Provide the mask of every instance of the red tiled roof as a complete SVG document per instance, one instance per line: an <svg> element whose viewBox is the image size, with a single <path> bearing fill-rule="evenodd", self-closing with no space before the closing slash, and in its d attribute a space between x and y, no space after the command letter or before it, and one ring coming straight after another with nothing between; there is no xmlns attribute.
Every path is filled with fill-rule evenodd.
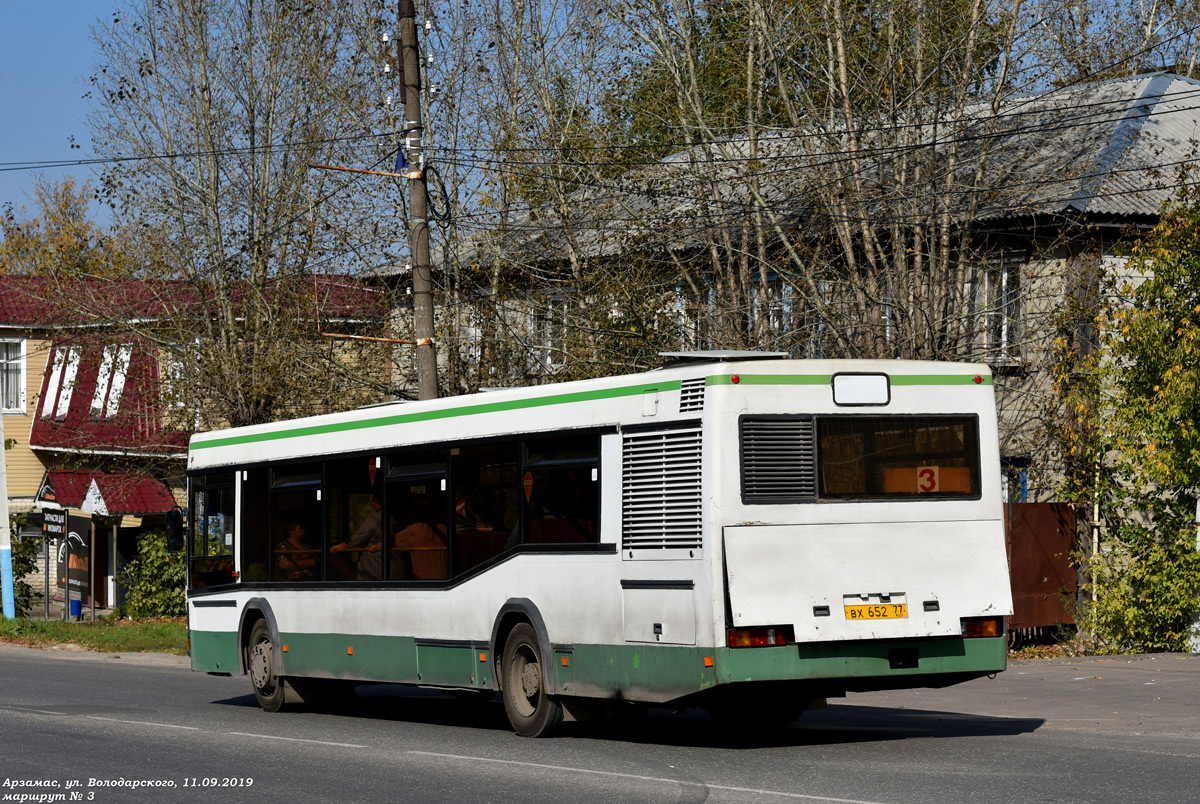
<svg viewBox="0 0 1200 804"><path fill-rule="evenodd" d="M63 279L44 276L0 275L0 326L32 328L110 323L117 327L130 320L163 318L212 308L204 301L212 295L208 289L180 280L150 280L90 277ZM381 289L367 285L353 277L317 276L301 279L272 281L264 290L265 294L284 304L298 303L313 310L319 300L321 315L329 318L370 319L382 316L386 307ZM235 287L235 300L244 300L247 295L245 285ZM283 299L295 295L295 301Z"/></svg>
<svg viewBox="0 0 1200 804"><path fill-rule="evenodd" d="M103 515L130 515L163 513L171 509L176 503L173 495L163 483L153 478L128 474L85 471L52 470L47 472L38 500L57 503L61 508L73 508ZM46 499L47 485L52 491L53 500ZM95 490L89 495L94 482Z"/></svg>
<svg viewBox="0 0 1200 804"><path fill-rule="evenodd" d="M30 433L30 447L92 452L116 452L150 454L178 454L186 449L188 433L166 428L163 423L157 350L153 344L140 338L103 333L90 333L82 336L55 339L49 351Z"/></svg>
<svg viewBox="0 0 1200 804"><path fill-rule="evenodd" d="M65 279L44 276L0 275L0 324L12 326L40 327L159 316L164 314L167 283L136 280L87 278Z"/></svg>

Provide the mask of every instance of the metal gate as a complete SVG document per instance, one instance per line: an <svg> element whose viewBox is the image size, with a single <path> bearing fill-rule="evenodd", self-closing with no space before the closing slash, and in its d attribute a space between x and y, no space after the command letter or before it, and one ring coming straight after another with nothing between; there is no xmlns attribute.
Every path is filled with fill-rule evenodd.
<svg viewBox="0 0 1200 804"><path fill-rule="evenodd" d="M1010 630L1042 629L1074 624L1074 605L1078 586L1076 569L1070 564L1070 552L1076 549L1076 515L1073 505L1065 503L1011 503L1005 505L1005 524L1014 612L1009 621Z"/></svg>

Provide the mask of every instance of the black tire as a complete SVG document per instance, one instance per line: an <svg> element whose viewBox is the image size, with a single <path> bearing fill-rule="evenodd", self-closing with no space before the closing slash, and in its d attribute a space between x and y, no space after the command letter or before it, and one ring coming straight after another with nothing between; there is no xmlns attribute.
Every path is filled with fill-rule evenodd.
<svg viewBox="0 0 1200 804"><path fill-rule="evenodd" d="M275 647L270 628L266 620L259 619L253 626L247 648L246 665L257 700L262 709L268 712L278 712L284 707L286 696L286 684L283 678L277 677L274 664Z"/></svg>
<svg viewBox="0 0 1200 804"><path fill-rule="evenodd" d="M547 693L545 680L550 668L543 660L542 649L534 629L528 623L520 623L512 630L505 644L501 665L503 701L508 718L518 735L528 737L542 737L551 735L562 724L563 714L561 702Z"/></svg>

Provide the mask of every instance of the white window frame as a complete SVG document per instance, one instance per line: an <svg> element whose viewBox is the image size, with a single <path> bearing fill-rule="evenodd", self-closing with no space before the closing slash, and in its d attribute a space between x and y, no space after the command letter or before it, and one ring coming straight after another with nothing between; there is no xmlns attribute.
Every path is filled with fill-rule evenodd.
<svg viewBox="0 0 1200 804"><path fill-rule="evenodd" d="M41 404L40 418L60 420L66 419L74 389L75 380L83 350L78 346L60 346L55 349L49 383L46 389L46 394Z"/></svg>
<svg viewBox="0 0 1200 804"><path fill-rule="evenodd" d="M1024 252L1012 252L1002 254L984 267L981 285L981 326L985 359L989 365L1016 365L1021 363L1021 352L1019 344L1022 319L1021 270L1026 261Z"/></svg>
<svg viewBox="0 0 1200 804"><path fill-rule="evenodd" d="M543 297L537 301L538 307L530 317L531 334L537 361L543 370L554 370L566 364L566 344L569 303L567 297L555 294Z"/></svg>
<svg viewBox="0 0 1200 804"><path fill-rule="evenodd" d="M0 403L4 414L22 415L27 412L27 340L22 338L2 338L0 342L8 344L17 344L19 348L19 355L14 359L4 359L6 369L15 362L17 366L17 378L18 388L17 393L18 407L9 407L5 404L7 396L0 386Z"/></svg>
<svg viewBox="0 0 1200 804"><path fill-rule="evenodd" d="M132 344L113 344L104 346L101 363L98 369L96 387L90 407L90 414L94 419L102 416L106 419L112 419L117 415L125 385L133 348Z"/></svg>

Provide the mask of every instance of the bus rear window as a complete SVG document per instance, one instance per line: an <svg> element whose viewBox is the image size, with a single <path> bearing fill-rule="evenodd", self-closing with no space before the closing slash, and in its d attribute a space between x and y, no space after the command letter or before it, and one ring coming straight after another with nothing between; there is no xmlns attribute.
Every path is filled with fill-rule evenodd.
<svg viewBox="0 0 1200 804"><path fill-rule="evenodd" d="M932 497L969 498L980 496L978 425L974 416L845 416L817 418L817 440L819 497L836 499Z"/></svg>

